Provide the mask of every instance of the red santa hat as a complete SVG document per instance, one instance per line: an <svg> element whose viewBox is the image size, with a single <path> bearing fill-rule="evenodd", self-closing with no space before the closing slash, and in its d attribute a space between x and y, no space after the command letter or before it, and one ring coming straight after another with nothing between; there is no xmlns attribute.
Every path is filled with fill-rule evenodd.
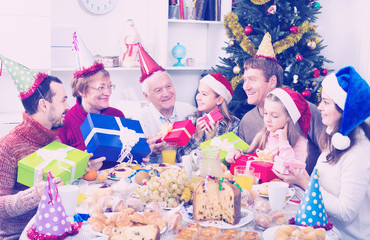
<svg viewBox="0 0 370 240"><path fill-rule="evenodd" d="M294 124L297 123L300 127L303 134L307 137L309 129L311 117L311 113L307 102L302 95L289 88L285 87L279 87L270 92L269 94L272 94L279 98L284 105L288 112Z"/></svg>
<svg viewBox="0 0 370 240"><path fill-rule="evenodd" d="M218 94L224 98L227 104L230 103L231 99L232 99L233 91L231 83L221 74L219 73L215 73L217 74L209 74L204 77L200 80L200 83L204 83L208 85L214 91Z"/></svg>
<svg viewBox="0 0 370 240"><path fill-rule="evenodd" d="M137 43L138 47L139 57L141 67L141 71L142 75L140 79L140 83L141 83L155 72L160 71L165 71L161 66L157 64L151 56L146 52L141 44L142 43Z"/></svg>

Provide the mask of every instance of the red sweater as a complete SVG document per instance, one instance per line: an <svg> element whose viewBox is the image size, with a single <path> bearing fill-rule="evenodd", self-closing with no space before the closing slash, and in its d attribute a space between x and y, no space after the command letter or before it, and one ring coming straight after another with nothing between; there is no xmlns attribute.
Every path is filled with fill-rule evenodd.
<svg viewBox="0 0 370 240"><path fill-rule="evenodd" d="M50 130L45 128L41 124L25 113L23 113L23 121L6 135L0 139L0 239L18 239L22 231L30 220L36 213L40 198L34 186L30 188L17 182L17 165L18 161L45 146L55 140L58 140L57 134L59 130Z"/></svg>
<svg viewBox="0 0 370 240"><path fill-rule="evenodd" d="M83 151L87 149L86 148L82 134L80 128L83 122L86 118L88 114L81 106L76 99L76 104L68 111L65 117L65 123L63 127L59 131L58 135L62 142L67 145L74 147ZM101 115L107 115L111 116L124 118L124 114L119 110L115 108L109 107L101 111Z"/></svg>

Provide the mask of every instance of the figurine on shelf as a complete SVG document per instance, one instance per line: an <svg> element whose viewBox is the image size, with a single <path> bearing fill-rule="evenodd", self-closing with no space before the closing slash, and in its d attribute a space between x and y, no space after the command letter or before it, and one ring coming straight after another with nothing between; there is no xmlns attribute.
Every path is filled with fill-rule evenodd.
<svg viewBox="0 0 370 240"><path fill-rule="evenodd" d="M135 27L135 23L132 19L128 19L127 22L127 33L124 35L123 40L124 47L126 48L125 52L124 52L121 64L122 67L136 67L140 66L138 54L138 48L137 43L141 43L142 40L141 37L137 31Z"/></svg>

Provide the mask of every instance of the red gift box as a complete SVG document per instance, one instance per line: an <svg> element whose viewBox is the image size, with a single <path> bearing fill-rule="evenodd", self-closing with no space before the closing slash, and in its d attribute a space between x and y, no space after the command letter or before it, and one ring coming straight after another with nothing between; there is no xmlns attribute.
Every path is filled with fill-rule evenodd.
<svg viewBox="0 0 370 240"><path fill-rule="evenodd" d="M238 158L235 161L235 163L231 163L230 166L230 171L233 175L234 173L234 168L237 166L241 165L241 166L245 165L249 165L254 168L254 173L260 173L260 182L268 182L278 177L272 172L272 170L274 163L270 161L265 161L256 159L258 156L255 154L248 154L246 155L242 155ZM246 162L251 161L248 163Z"/></svg>
<svg viewBox="0 0 370 240"><path fill-rule="evenodd" d="M252 161L250 164L252 168L253 166L255 174L256 173L260 173L260 182L264 183L265 182L269 182L274 179L277 178L278 178L272 170L274 162L264 161L260 161L256 160L258 161Z"/></svg>
<svg viewBox="0 0 370 240"><path fill-rule="evenodd" d="M198 120L205 120L209 127L210 125L210 123L215 123L223 119L223 115L222 114L219 110L220 109L216 108L215 109L211 111L211 112L207 114L203 117L202 117Z"/></svg>
<svg viewBox="0 0 370 240"><path fill-rule="evenodd" d="M230 171L233 176L234 174L234 168L237 166L245 166L247 161L252 160L254 160L254 157L258 155L251 154L247 154L249 155L242 155L238 158L236 159L234 163L230 163Z"/></svg>
<svg viewBox="0 0 370 240"><path fill-rule="evenodd" d="M161 141L176 143L177 146L184 146L187 144L191 137L194 133L196 129L194 125L191 120L182 120L184 121L179 121L175 122L170 125L167 126L167 129L163 135L165 135L156 142L163 142Z"/></svg>

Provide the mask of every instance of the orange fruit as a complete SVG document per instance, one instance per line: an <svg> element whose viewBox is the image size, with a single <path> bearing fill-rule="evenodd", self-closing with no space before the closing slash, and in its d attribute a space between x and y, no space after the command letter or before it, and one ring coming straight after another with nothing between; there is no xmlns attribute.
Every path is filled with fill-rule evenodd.
<svg viewBox="0 0 370 240"><path fill-rule="evenodd" d="M83 179L85 180L92 181L96 179L97 179L98 175L97 171L92 169L91 171L90 169L90 171L83 175Z"/></svg>

